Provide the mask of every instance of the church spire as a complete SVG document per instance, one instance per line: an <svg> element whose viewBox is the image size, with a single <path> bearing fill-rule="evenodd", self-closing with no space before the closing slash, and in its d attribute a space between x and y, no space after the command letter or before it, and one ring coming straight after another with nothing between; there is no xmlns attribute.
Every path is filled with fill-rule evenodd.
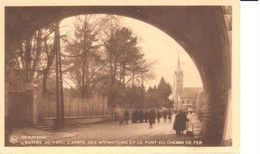
<svg viewBox="0 0 260 154"><path fill-rule="evenodd" d="M178 59L177 72L180 72L181 70L181 66L180 62L179 51L178 52Z"/></svg>
<svg viewBox="0 0 260 154"><path fill-rule="evenodd" d="M183 79L184 75L182 70L181 69L181 65L179 51L178 52L178 58L177 67L175 73L175 77L174 84L175 82L174 89L174 98L175 104L174 108L177 110L180 110L181 108L181 103L180 98L181 98L184 91L183 86Z"/></svg>

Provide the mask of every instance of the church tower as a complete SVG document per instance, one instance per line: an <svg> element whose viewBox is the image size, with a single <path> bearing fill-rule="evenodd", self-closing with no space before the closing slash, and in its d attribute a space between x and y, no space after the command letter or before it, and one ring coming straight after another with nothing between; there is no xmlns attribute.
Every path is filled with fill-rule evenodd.
<svg viewBox="0 0 260 154"><path fill-rule="evenodd" d="M184 90L183 87L183 79L184 75L182 69L181 71L181 66L179 54L178 52L178 58L177 69L175 70L174 77L174 110L178 110L177 111L181 109L181 103L180 99L182 95Z"/></svg>

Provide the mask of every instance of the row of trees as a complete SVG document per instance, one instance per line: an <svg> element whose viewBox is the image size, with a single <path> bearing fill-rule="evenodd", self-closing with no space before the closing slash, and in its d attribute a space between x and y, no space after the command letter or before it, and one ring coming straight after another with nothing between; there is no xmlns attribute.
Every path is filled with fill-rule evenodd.
<svg viewBox="0 0 260 154"><path fill-rule="evenodd" d="M170 86L162 77L158 87L150 88L146 91L143 82L154 77L151 71L152 63L147 61L138 44L138 37L128 28L120 25L116 16L106 15L86 15L75 17L72 35L60 33L61 29L58 22L38 30L31 36L21 41L15 50L11 54L6 56L6 81L10 83L12 88L17 90L25 83L37 83L42 90L43 97L50 92L56 93L54 84L56 72L62 72L56 80L62 80L61 74L63 76L63 80L73 88L77 97L86 98L92 97L95 92L108 97L108 104L113 108L117 104L123 104L132 107L156 107L165 106L169 106L169 96L171 93ZM57 70L58 66L59 61L61 67Z"/></svg>
<svg viewBox="0 0 260 154"><path fill-rule="evenodd" d="M6 52L5 59L5 80L9 83L12 90L17 90L19 91L23 89L25 83L32 83L38 84L42 81L42 88L44 93L47 92L47 80L49 76L53 76L53 70L55 53L54 42L54 32L58 27L58 23L53 23L44 28L35 31L34 34L30 35L13 46L11 51Z"/></svg>
<svg viewBox="0 0 260 154"><path fill-rule="evenodd" d="M148 89L145 96L146 99L145 100L146 107L154 108L158 108L162 107L171 108L173 107L173 102L168 98L170 97L172 93L172 89L169 83L167 83L163 77L162 77L158 85L159 86L149 87Z"/></svg>
<svg viewBox="0 0 260 154"><path fill-rule="evenodd" d="M138 38L134 35L130 29L119 25L119 24L115 16L95 16L95 20L93 20L93 16L78 16L75 21L74 36L63 39L65 43L64 48L64 57L66 57L66 68L65 72L70 79L79 91L79 95L83 98L90 98L96 91L108 97L108 102L111 107L115 107L115 105L123 101L128 102L125 98L129 98L128 96L136 87L140 86L144 88L144 80L148 79L151 75L150 70L152 63L148 63L145 59L144 55L141 51L141 49L138 45Z"/></svg>
<svg viewBox="0 0 260 154"><path fill-rule="evenodd" d="M119 92L117 96L118 104L121 106L128 108L138 108L136 109L145 108L161 108L163 107L168 108L172 108L173 106L172 107L173 102L169 99L172 93L172 89L169 83L167 83L163 77L162 77L158 85L157 86L149 87L146 89L140 85L141 86L135 86L126 87L125 90Z"/></svg>

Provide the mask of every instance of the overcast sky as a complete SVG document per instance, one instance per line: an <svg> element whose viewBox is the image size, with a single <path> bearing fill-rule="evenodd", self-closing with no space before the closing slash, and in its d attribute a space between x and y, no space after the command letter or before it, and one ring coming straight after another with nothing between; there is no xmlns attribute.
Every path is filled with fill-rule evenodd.
<svg viewBox="0 0 260 154"><path fill-rule="evenodd" d="M196 67L192 60L186 52L175 40L165 33L159 29L151 25L136 19L121 16L117 16L119 17L119 22L124 26L130 29L138 36L139 40L139 45L142 49L142 51L146 56L146 60L156 62L153 67L153 71L155 74L155 78L146 82L145 85L148 86L158 85L159 81L162 76L164 77L166 81L173 85L173 75L175 70L177 66L178 52L179 52L180 59L181 63L181 67L184 73L184 87L202 87L202 84L200 76ZM65 33L72 32L73 30L74 17L70 17L63 20L60 26L64 28L61 29L61 33Z"/></svg>

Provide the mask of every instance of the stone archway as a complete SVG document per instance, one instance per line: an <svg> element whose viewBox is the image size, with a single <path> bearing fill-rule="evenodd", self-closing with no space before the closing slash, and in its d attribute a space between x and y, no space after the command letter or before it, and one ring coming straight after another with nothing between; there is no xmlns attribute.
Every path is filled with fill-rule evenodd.
<svg viewBox="0 0 260 154"><path fill-rule="evenodd" d="M83 14L95 13L116 14L134 18L148 23L157 27L168 34L182 46L192 58L198 69L202 79L207 99L207 114L205 118L206 125L205 129L204 138L207 144L216 146L221 144L223 137L224 127L228 97L228 93L231 87L231 55L230 46L228 40L228 33L224 18L224 12L222 7L218 6L184 6L180 7L170 6L111 6L108 7L104 6L82 6L76 7L5 7L5 30L6 34L5 51L6 55L11 54L17 43L21 40L25 39L33 33L33 31L50 23L71 16Z"/></svg>

